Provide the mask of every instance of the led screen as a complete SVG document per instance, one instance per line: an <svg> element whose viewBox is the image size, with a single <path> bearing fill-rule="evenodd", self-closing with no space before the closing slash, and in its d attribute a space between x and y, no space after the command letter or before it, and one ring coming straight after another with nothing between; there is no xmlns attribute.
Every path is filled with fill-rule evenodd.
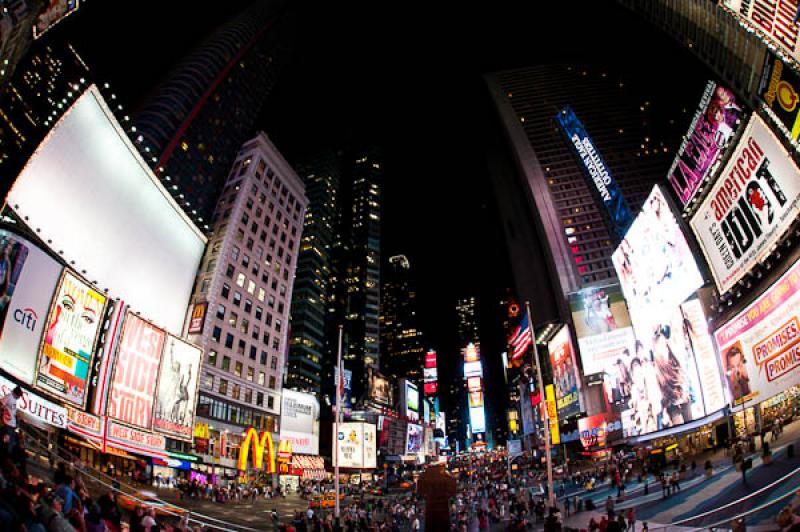
<svg viewBox="0 0 800 532"><path fill-rule="evenodd" d="M568 327L564 326L548 344L548 348L553 375L558 415L561 419L580 413L580 404L578 386L578 373Z"/></svg>
<svg viewBox="0 0 800 532"><path fill-rule="evenodd" d="M482 366L480 361L476 361L472 362L466 362L464 365L464 378L477 377L482 377L483 375Z"/></svg>
<svg viewBox="0 0 800 532"><path fill-rule="evenodd" d="M412 420L419 420L419 392L416 386L410 382L406 382L406 417Z"/></svg>
<svg viewBox="0 0 800 532"><path fill-rule="evenodd" d="M480 407L469 408L470 426L473 434L486 432L486 424L484 408L482 406Z"/></svg>
<svg viewBox="0 0 800 532"><path fill-rule="evenodd" d="M205 238L175 203L137 152L107 107L96 88L92 87L81 96L58 122L38 148L18 177L8 196L8 204L57 251L63 251L64 258L75 263L89 281L125 301L135 310L177 335L181 332L198 265L205 247Z"/></svg>

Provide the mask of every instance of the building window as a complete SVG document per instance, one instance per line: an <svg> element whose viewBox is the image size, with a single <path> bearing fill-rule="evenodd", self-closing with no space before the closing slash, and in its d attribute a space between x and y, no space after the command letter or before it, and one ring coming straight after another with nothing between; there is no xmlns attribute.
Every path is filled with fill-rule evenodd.
<svg viewBox="0 0 800 532"><path fill-rule="evenodd" d="M222 365L222 370L228 371L230 370L230 366L231 358L227 356L223 356Z"/></svg>
<svg viewBox="0 0 800 532"><path fill-rule="evenodd" d="M217 351L215 350L209 350L208 355L208 363L213 366L216 366L217 356Z"/></svg>
<svg viewBox="0 0 800 532"><path fill-rule="evenodd" d="M247 241L246 246L248 250L252 250L254 245L254 241L252 238L248 238Z"/></svg>
<svg viewBox="0 0 800 532"><path fill-rule="evenodd" d="M241 293L235 291L233 299L233 303L235 306L239 306L242 298Z"/></svg>
<svg viewBox="0 0 800 532"><path fill-rule="evenodd" d="M244 340L240 339L238 343L237 350L237 354L240 355L244 355L246 347L246 343Z"/></svg>
<svg viewBox="0 0 800 532"><path fill-rule="evenodd" d="M275 322L275 328L276 332L281 332L282 322L282 320L278 319L276 319Z"/></svg>
<svg viewBox="0 0 800 532"><path fill-rule="evenodd" d="M221 333L221 328L217 326L216 325L213 329L212 334L212 338L215 342L219 342L220 341Z"/></svg>
<svg viewBox="0 0 800 532"><path fill-rule="evenodd" d="M267 406L269 409L273 409L274 407L274 397L270 395L268 398Z"/></svg>
<svg viewBox="0 0 800 532"><path fill-rule="evenodd" d="M230 291L230 286L227 284L223 284L223 286L221 292L221 296L226 299L228 298Z"/></svg>
<svg viewBox="0 0 800 532"><path fill-rule="evenodd" d="M237 246L233 246L232 249L232 258L233 260L237 260L239 256L240 252L240 250Z"/></svg>
<svg viewBox="0 0 800 532"><path fill-rule="evenodd" d="M255 360L256 359L257 349L254 345L250 347L250 349L249 356L251 360Z"/></svg>
<svg viewBox="0 0 800 532"><path fill-rule="evenodd" d="M200 292L204 294L209 291L208 290L210 281L208 279L204 279L201 283Z"/></svg>
<svg viewBox="0 0 800 532"><path fill-rule="evenodd" d="M264 289L263 288L259 288L257 297L260 302L264 302L266 294Z"/></svg>
<svg viewBox="0 0 800 532"><path fill-rule="evenodd" d="M252 295L253 294L254 294L256 286L254 281L250 280L248 282L247 292Z"/></svg>
<svg viewBox="0 0 800 532"><path fill-rule="evenodd" d="M234 339L233 334L229 333L226 336L225 347L229 349L233 348L233 343Z"/></svg>
<svg viewBox="0 0 800 532"><path fill-rule="evenodd" d="M260 364L262 365L266 365L267 361L267 353L264 351L262 351L260 357Z"/></svg>
<svg viewBox="0 0 800 532"><path fill-rule="evenodd" d="M240 228L238 228L236 233L236 237L235 237L238 242L242 242L244 239L245 234L243 230Z"/></svg>
<svg viewBox="0 0 800 532"><path fill-rule="evenodd" d="M234 384L232 390L232 398L238 400L240 397L240 392L241 388L239 384Z"/></svg>
<svg viewBox="0 0 800 532"><path fill-rule="evenodd" d="M233 279L234 270L234 266L232 264L228 263L226 270L226 277Z"/></svg>
<svg viewBox="0 0 800 532"><path fill-rule="evenodd" d="M275 389L276 387L276 380L275 376L271 375L270 377L269 375L269 385L268 385L270 389Z"/></svg>
<svg viewBox="0 0 800 532"><path fill-rule="evenodd" d="M258 340L260 336L260 330L259 326L254 325L252 335L251 335L254 340Z"/></svg>
<svg viewBox="0 0 800 532"><path fill-rule="evenodd" d="M237 361L236 363L235 361L235 367L234 372L235 376L240 377L242 376L243 365L242 362Z"/></svg>
<svg viewBox="0 0 800 532"><path fill-rule="evenodd" d="M271 363L270 366L272 370L276 370L277 368L278 358L273 356L271 359Z"/></svg>
<svg viewBox="0 0 800 532"><path fill-rule="evenodd" d="M248 403L248 404L252 403L252 389L246 388L245 391L244 398L244 402Z"/></svg>
<svg viewBox="0 0 800 532"><path fill-rule="evenodd" d="M244 274L240 272L237 276L236 282L237 286L242 287L244 286L246 279Z"/></svg>
<svg viewBox="0 0 800 532"><path fill-rule="evenodd" d="M273 318L272 314L268 312L266 315L265 322L266 326L267 324L268 326L272 324Z"/></svg>
<svg viewBox="0 0 800 532"><path fill-rule="evenodd" d="M232 311L229 314L228 322L231 327L235 328L237 324L238 320L238 315L237 313Z"/></svg>
<svg viewBox="0 0 800 532"><path fill-rule="evenodd" d="M264 372L259 372L258 383L259 385L264 386L266 377Z"/></svg>
<svg viewBox="0 0 800 532"><path fill-rule="evenodd" d="M279 302L278 307L278 312L279 314L283 314L285 306L286 305L282 302Z"/></svg>
<svg viewBox="0 0 800 532"><path fill-rule="evenodd" d="M216 317L221 320L224 319L225 313L225 306L219 303L218 308L216 313Z"/></svg>
<svg viewBox="0 0 800 532"><path fill-rule="evenodd" d="M253 382L254 378L254 368L250 367L249 367L247 369L246 377L249 382Z"/></svg>
<svg viewBox="0 0 800 532"><path fill-rule="evenodd" d="M245 319L243 319L241 323L240 331L244 334L247 334L249 331L249 320Z"/></svg>
<svg viewBox="0 0 800 532"><path fill-rule="evenodd" d="M259 406L263 406L263 404L264 394L261 392L257 392L256 399L256 405Z"/></svg>
<svg viewBox="0 0 800 532"><path fill-rule="evenodd" d="M211 390L213 390L213 382L214 378L213 375L207 374L204 377L204 388Z"/></svg>
<svg viewBox="0 0 800 532"><path fill-rule="evenodd" d="M280 347L280 342L278 337L274 337L272 341L272 345L273 349L278 350Z"/></svg>
<svg viewBox="0 0 800 532"><path fill-rule="evenodd" d="M248 255L243 255L242 260L242 266L246 268L247 267L249 266L249 260L250 260Z"/></svg>
<svg viewBox="0 0 800 532"><path fill-rule="evenodd" d="M219 394L225 396L223 395L227 395L228 381L225 379L220 379L219 384Z"/></svg>
<svg viewBox="0 0 800 532"><path fill-rule="evenodd" d="M263 310L262 307L257 306L255 310L255 319L260 320L261 320L263 314Z"/></svg>
<svg viewBox="0 0 800 532"><path fill-rule="evenodd" d="M268 299L268 305L270 308L274 308L275 307L275 303L276 301L274 296L272 295L270 295Z"/></svg>

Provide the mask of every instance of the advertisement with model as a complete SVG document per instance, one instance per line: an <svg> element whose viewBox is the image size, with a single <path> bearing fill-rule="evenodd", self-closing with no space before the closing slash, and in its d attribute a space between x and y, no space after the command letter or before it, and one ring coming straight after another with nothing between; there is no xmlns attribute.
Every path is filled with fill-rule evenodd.
<svg viewBox="0 0 800 532"><path fill-rule="evenodd" d="M340 468L375 469L377 461L376 456L377 451L376 432L376 425L360 422L349 422L339 424L338 434L334 431L334 436L338 441L338 452L336 458Z"/></svg>
<svg viewBox="0 0 800 532"><path fill-rule="evenodd" d="M0 278L3 282L0 286L0 367L26 384L34 384L37 355L47 316L62 270L61 265L27 240L7 231L0 230Z"/></svg>
<svg viewBox="0 0 800 532"><path fill-rule="evenodd" d="M87 395L89 373L92 366L97 339L104 317L106 297L93 289L70 272L65 270L58 288L48 318L37 367L36 387L81 408L85 406Z"/></svg>
<svg viewBox="0 0 800 532"><path fill-rule="evenodd" d="M192 437L200 367L202 360L202 350L197 347L171 335L167 335L162 357L153 418L153 429L177 439L192 441Z"/></svg>
<svg viewBox="0 0 800 532"><path fill-rule="evenodd" d="M702 248L720 293L725 293L741 279L758 263L768 256L773 246L794 221L800 211L800 172L782 145L760 117L753 115L729 160L710 192L691 220L691 226Z"/></svg>
<svg viewBox="0 0 800 532"><path fill-rule="evenodd" d="M737 131L740 119L744 113L736 101L735 95L728 89L710 81L707 85L689 130L668 173L668 178L677 195L685 206L694 195L702 182L712 173L716 163L724 153L729 141Z"/></svg>
<svg viewBox="0 0 800 532"><path fill-rule="evenodd" d="M576 365L574 353L568 327L564 325L548 344L548 348L553 375L558 416L562 420L579 413L581 408L578 379L578 369Z"/></svg>
<svg viewBox="0 0 800 532"><path fill-rule="evenodd" d="M316 395L285 389L283 391L281 416L280 441L291 441L293 452L297 454L319 455L319 423L320 407Z"/></svg>
<svg viewBox="0 0 800 532"><path fill-rule="evenodd" d="M744 404L749 406L778 394L800 383L800 262L797 262L774 284L750 305L715 332L715 337L720 350L720 356L731 399L734 404Z"/></svg>

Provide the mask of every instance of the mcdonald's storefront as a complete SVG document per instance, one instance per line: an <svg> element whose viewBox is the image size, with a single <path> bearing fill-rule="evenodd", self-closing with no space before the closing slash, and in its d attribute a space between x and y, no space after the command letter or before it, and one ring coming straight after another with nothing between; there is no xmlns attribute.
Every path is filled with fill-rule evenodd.
<svg viewBox="0 0 800 532"><path fill-rule="evenodd" d="M224 486L229 484L246 483L268 484L272 482L271 475L276 473L276 452L274 442L278 436L268 431L257 432L254 427L240 428L216 422L208 422L199 419L194 426L194 451L202 459L202 463L192 464L192 478L201 482Z"/></svg>

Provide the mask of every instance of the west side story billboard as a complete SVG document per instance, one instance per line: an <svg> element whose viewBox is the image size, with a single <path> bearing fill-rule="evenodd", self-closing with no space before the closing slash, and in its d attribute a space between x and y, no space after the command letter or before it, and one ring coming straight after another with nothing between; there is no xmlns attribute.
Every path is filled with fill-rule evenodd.
<svg viewBox="0 0 800 532"><path fill-rule="evenodd" d="M611 174L610 170L593 143L581 121L577 117L571 107L567 105L556 116L556 120L565 134L580 161L595 196L599 198L606 211L611 233L622 239L633 220L633 216L625 200L619 187Z"/></svg>

